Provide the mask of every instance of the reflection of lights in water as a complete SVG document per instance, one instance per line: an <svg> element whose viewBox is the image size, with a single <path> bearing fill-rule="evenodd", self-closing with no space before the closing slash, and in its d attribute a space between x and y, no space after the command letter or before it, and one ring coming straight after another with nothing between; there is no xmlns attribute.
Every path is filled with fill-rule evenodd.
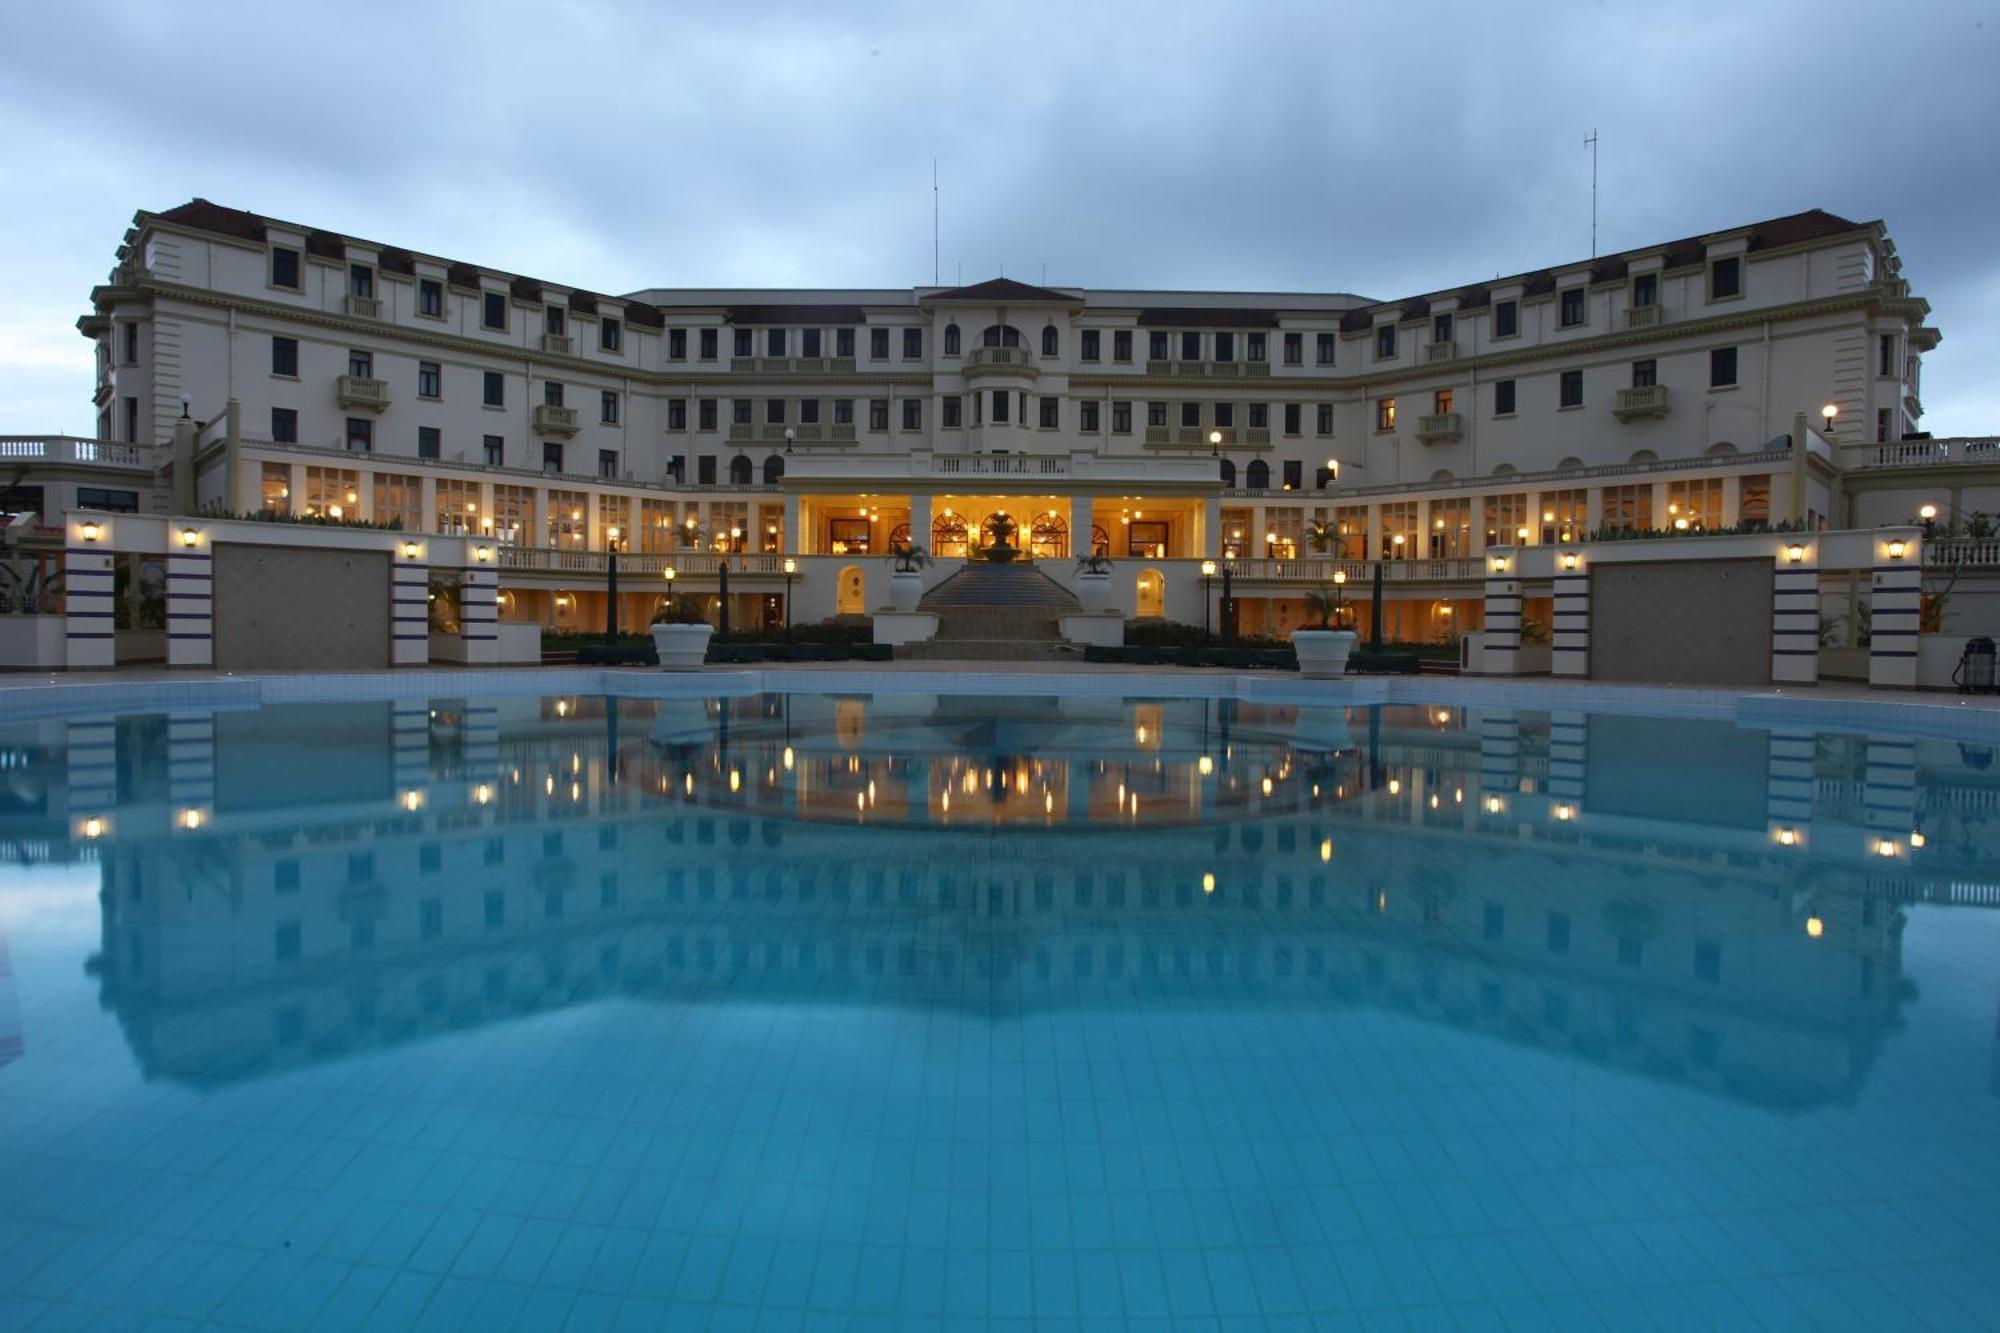
<svg viewBox="0 0 2000 1333"><path fill-rule="evenodd" d="M1924 835L1919 832L1913 831L1909 836L1908 840L1911 847L1920 849L1926 845L1926 840Z"/></svg>
<svg viewBox="0 0 2000 1333"><path fill-rule="evenodd" d="M1149 732L1147 727L1144 723L1140 723L1135 728L1135 739L1137 744L1143 746L1148 743Z"/></svg>
<svg viewBox="0 0 2000 1333"><path fill-rule="evenodd" d="M491 802L493 795L492 789L489 785L482 783L475 786L473 793L475 804L485 805Z"/></svg>
<svg viewBox="0 0 2000 1333"><path fill-rule="evenodd" d="M204 821L203 812L197 808L188 808L182 812L179 821L182 827L190 831L199 829Z"/></svg>
<svg viewBox="0 0 2000 1333"><path fill-rule="evenodd" d="M1798 842L1798 835L1795 829L1784 828L1776 831L1774 835L1775 840L1779 845L1789 847L1796 846Z"/></svg>
<svg viewBox="0 0 2000 1333"><path fill-rule="evenodd" d="M424 805L424 795L420 790L412 789L403 794L401 802L405 809L412 812L419 810Z"/></svg>
<svg viewBox="0 0 2000 1333"><path fill-rule="evenodd" d="M566 717L569 709L568 701L558 700L555 711L558 717Z"/></svg>
<svg viewBox="0 0 2000 1333"><path fill-rule="evenodd" d="M1388 781L1387 788L1388 792L1392 797L1400 794L1402 784L1400 779L1392 778Z"/></svg>
<svg viewBox="0 0 2000 1333"><path fill-rule="evenodd" d="M1440 798L1435 792L1429 796L1427 804L1430 809L1435 810L1440 807Z"/></svg>
<svg viewBox="0 0 2000 1333"><path fill-rule="evenodd" d="M684 790L687 795L692 796L694 792L695 782L693 774L690 772L684 776Z"/></svg>
<svg viewBox="0 0 2000 1333"><path fill-rule="evenodd" d="M1053 798L1051 793L1045 792L1044 801L1044 807L1045 813L1052 813L1053 807Z"/></svg>
<svg viewBox="0 0 2000 1333"><path fill-rule="evenodd" d="M1378 889L1375 898L1375 907L1378 914L1386 913L1387 898L1386 891Z"/></svg>
<svg viewBox="0 0 2000 1333"><path fill-rule="evenodd" d="M782 755L782 765L785 771L790 772L795 768L795 753L792 746L788 745L784 749Z"/></svg>
<svg viewBox="0 0 2000 1333"><path fill-rule="evenodd" d="M82 823L82 831L85 838L94 839L101 837L105 830L105 821L98 817L89 817Z"/></svg>
<svg viewBox="0 0 2000 1333"><path fill-rule="evenodd" d="M573 803L581 801L581 791L580 784L576 782L572 782L570 792L570 798Z"/></svg>
<svg viewBox="0 0 2000 1333"><path fill-rule="evenodd" d="M580 754L573 752L571 759L571 770L572 774L576 774L580 772Z"/></svg>
<svg viewBox="0 0 2000 1333"><path fill-rule="evenodd" d="M945 789L941 794L941 807L944 812L950 812L951 795L949 789Z"/></svg>
<svg viewBox="0 0 2000 1333"><path fill-rule="evenodd" d="M1498 815L1504 808L1504 802L1499 796L1490 796L1485 803L1486 813Z"/></svg>
<svg viewBox="0 0 2000 1333"><path fill-rule="evenodd" d="M741 778L740 771L732 768L728 778L730 791L733 793L739 792L741 787Z"/></svg>
<svg viewBox="0 0 2000 1333"><path fill-rule="evenodd" d="M1331 861L1333 854L1333 840L1329 837L1322 840L1319 849L1319 858L1323 863Z"/></svg>
<svg viewBox="0 0 2000 1333"><path fill-rule="evenodd" d="M1455 803L1463 804L1464 796L1464 792L1462 787L1454 789L1453 797Z"/></svg>
<svg viewBox="0 0 2000 1333"><path fill-rule="evenodd" d="M1559 804L1554 807L1552 812L1554 817L1557 821L1567 822L1574 818L1575 810L1567 804Z"/></svg>
<svg viewBox="0 0 2000 1333"><path fill-rule="evenodd" d="M1274 785L1272 778L1267 775L1261 780L1261 794L1267 797L1273 793Z"/></svg>
<svg viewBox="0 0 2000 1333"><path fill-rule="evenodd" d="M1197 764L1198 772L1205 777L1213 772L1213 761L1206 753L1199 757Z"/></svg>
<svg viewBox="0 0 2000 1333"><path fill-rule="evenodd" d="M1882 839L1877 842L1876 853L1883 858L1894 858L1898 853L1897 844L1890 840Z"/></svg>
<svg viewBox="0 0 2000 1333"><path fill-rule="evenodd" d="M511 780L514 785L519 785L522 780L522 775L519 768L516 768L511 771Z"/></svg>
<svg viewBox="0 0 2000 1333"><path fill-rule="evenodd" d="M1824 924L1821 918L1814 916L1807 919L1805 923L1805 930L1808 937L1819 938L1824 935Z"/></svg>
<svg viewBox="0 0 2000 1333"><path fill-rule="evenodd" d="M865 811L866 802L865 793L856 792L856 805L858 811Z"/></svg>
<svg viewBox="0 0 2000 1333"><path fill-rule="evenodd" d="M1216 886L1216 880L1213 872L1204 872L1202 879L1202 891L1206 894L1212 894Z"/></svg>
<svg viewBox="0 0 2000 1333"><path fill-rule="evenodd" d="M555 781L553 775L552 774L545 776L545 795L553 795L555 787Z"/></svg>

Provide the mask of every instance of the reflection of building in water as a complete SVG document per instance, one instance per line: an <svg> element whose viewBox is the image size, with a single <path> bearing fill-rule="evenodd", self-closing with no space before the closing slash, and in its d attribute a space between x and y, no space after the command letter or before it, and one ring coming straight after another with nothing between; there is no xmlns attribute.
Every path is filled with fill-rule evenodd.
<svg viewBox="0 0 2000 1333"><path fill-rule="evenodd" d="M1597 764L1634 738L1610 731L1556 760L1557 730L1535 717L1410 708L1329 720L1288 709L1099 701L1053 717L1036 705L992 718L911 701L752 700L724 709L590 700L502 702L468 740L463 710L347 718L347 777L377 776L342 795L280 765L256 787L227 746L215 763L214 802L190 827L159 792L133 791L105 845L102 989L149 1074L205 1084L607 996L678 1005L807 997L881 1003L948 1003L997 1018L1055 1008L1350 1005L1390 1009L1489 1036L1780 1106L1846 1099L1858 1088L1901 1003L1899 888L1862 857L1773 840L1765 826L1719 827L1673 805L1637 812L1625 787L1598 788ZM1100 799L1100 763L1142 772L1159 762L1169 791L1217 793L1197 818L1107 822L1082 843L1076 818L864 831L873 810L920 811L984 746L986 766ZM256 744L288 751L282 718L268 718ZM825 808L786 794L834 790ZM1333 757L1288 740L1338 741ZM415 735L435 776L417 776Z"/></svg>

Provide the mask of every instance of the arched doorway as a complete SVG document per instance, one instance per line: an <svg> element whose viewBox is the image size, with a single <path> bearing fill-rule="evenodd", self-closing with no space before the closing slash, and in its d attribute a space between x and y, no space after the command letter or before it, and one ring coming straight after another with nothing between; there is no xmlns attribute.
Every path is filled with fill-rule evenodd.
<svg viewBox="0 0 2000 1333"><path fill-rule="evenodd" d="M1253 490L1268 489L1270 484L1270 469L1268 463L1261 459L1255 459L1246 468L1246 487Z"/></svg>
<svg viewBox="0 0 2000 1333"><path fill-rule="evenodd" d="M753 465L747 456L739 454L730 460L728 474L731 485L749 485L753 475Z"/></svg>
<svg viewBox="0 0 2000 1333"><path fill-rule="evenodd" d="M1069 530L1067 522L1057 513L1048 511L1036 517L1031 527L1029 545L1030 554L1036 558L1061 559L1069 555Z"/></svg>
<svg viewBox="0 0 2000 1333"><path fill-rule="evenodd" d="M1164 577L1157 569L1145 569L1138 574L1135 583L1135 615L1140 618L1160 618L1164 616Z"/></svg>
<svg viewBox="0 0 2000 1333"><path fill-rule="evenodd" d="M1234 460L1226 458L1219 460L1219 472L1221 484L1224 488L1234 488L1237 483L1237 468Z"/></svg>
<svg viewBox="0 0 2000 1333"><path fill-rule="evenodd" d="M836 589L836 613L842 615L862 615L866 612L865 577L860 567L851 565L842 568L837 576Z"/></svg>
<svg viewBox="0 0 2000 1333"><path fill-rule="evenodd" d="M951 511L946 511L933 521L931 555L935 558L954 558L963 559L968 556L967 526L963 517Z"/></svg>
<svg viewBox="0 0 2000 1333"><path fill-rule="evenodd" d="M775 485L782 479L785 469L783 455L774 453L766 458L763 465L763 480L766 485Z"/></svg>

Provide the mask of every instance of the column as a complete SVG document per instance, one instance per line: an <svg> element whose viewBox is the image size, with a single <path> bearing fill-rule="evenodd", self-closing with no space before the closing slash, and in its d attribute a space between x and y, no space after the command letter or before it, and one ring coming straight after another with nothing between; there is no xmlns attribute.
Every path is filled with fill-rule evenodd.
<svg viewBox="0 0 2000 1333"><path fill-rule="evenodd" d="M430 743L429 701L424 699L400 699L391 702L392 781L399 797L410 791L421 791L430 777L429 747Z"/></svg>
<svg viewBox="0 0 2000 1333"><path fill-rule="evenodd" d="M425 666L429 663L428 632L429 615L428 596L429 567L425 559L425 544L418 538L413 544L417 553L414 557L406 555L404 543L398 542L392 553L391 580L391 666Z"/></svg>
<svg viewBox="0 0 2000 1333"><path fill-rule="evenodd" d="M1818 667L1820 598L1817 542L1802 539L1786 546L1775 558L1771 677L1774 683L1816 684ZM1795 562L1789 552L1797 548L1801 557Z"/></svg>
<svg viewBox="0 0 2000 1333"><path fill-rule="evenodd" d="M168 667L211 668L214 663L213 638L212 551L205 533L191 527L169 532L170 548L166 563L166 654ZM186 531L195 532L194 545L186 545Z"/></svg>
<svg viewBox="0 0 2000 1333"><path fill-rule="evenodd" d="M97 540L87 542L82 535L86 524L73 518L68 521L64 562L66 661L70 670L109 669L115 665L114 576L115 552L105 547L114 537L116 519L93 520Z"/></svg>
<svg viewBox="0 0 2000 1333"><path fill-rule="evenodd" d="M1367 507L1366 544L1365 558L1371 560L1379 560L1383 558L1383 535L1381 513L1381 505L1371 502Z"/></svg>
<svg viewBox="0 0 2000 1333"><path fill-rule="evenodd" d="M1814 770L1816 734L1808 730L1772 730L1767 739L1767 817L1773 837L1782 841L1784 830L1791 830L1792 840L1782 845L1799 845L1805 836L1802 826L1811 820L1815 787Z"/></svg>
<svg viewBox="0 0 2000 1333"><path fill-rule="evenodd" d="M471 538L465 543L474 556L474 563L460 570L460 630L465 662L469 665L490 665L498 662L498 572L493 563L491 543L483 538Z"/></svg>
<svg viewBox="0 0 2000 1333"><path fill-rule="evenodd" d="M532 487L530 526L519 544L528 547L544 547L549 545L549 508L548 489L543 486Z"/></svg>
<svg viewBox="0 0 2000 1333"><path fill-rule="evenodd" d="M1553 578L1551 676L1587 677L1589 673L1590 584L1588 570L1583 553L1565 551L1557 557L1557 567ZM1567 567L1566 562L1573 557L1576 561L1575 567Z"/></svg>
<svg viewBox="0 0 2000 1333"><path fill-rule="evenodd" d="M1522 595L1517 566L1518 556L1514 547L1493 547L1489 554L1484 596L1484 674L1511 675L1517 673L1522 615Z"/></svg>
<svg viewBox="0 0 2000 1333"><path fill-rule="evenodd" d="M912 493L908 500L910 536L911 542L929 552L932 544L931 538L934 500L929 493Z"/></svg>
<svg viewBox="0 0 2000 1333"><path fill-rule="evenodd" d="M500 712L497 702L473 700L468 702L463 713L465 763L469 771L476 775L498 774L500 766Z"/></svg>
<svg viewBox="0 0 2000 1333"><path fill-rule="evenodd" d="M213 814L215 791L215 720L213 712L169 712L166 719L168 791L176 827L190 831L201 828Z"/></svg>
<svg viewBox="0 0 2000 1333"><path fill-rule="evenodd" d="M438 530L436 492L436 480L433 474L426 471L419 474L418 518L414 526L416 532L434 532Z"/></svg>
<svg viewBox="0 0 2000 1333"><path fill-rule="evenodd" d="M1221 497L1213 494L1205 498L1202 511L1202 527L1195 553L1196 558L1220 559L1222 554L1221 537Z"/></svg>
<svg viewBox="0 0 2000 1333"><path fill-rule="evenodd" d="M783 499L784 509L782 543L783 552L789 554L804 554L801 497L796 493L787 493ZM927 551L929 548L929 538L927 532L922 539Z"/></svg>
<svg viewBox="0 0 2000 1333"><path fill-rule="evenodd" d="M76 820L96 818L107 820L116 799L116 723L110 719L91 719L66 723L66 783L69 812Z"/></svg>
<svg viewBox="0 0 2000 1333"><path fill-rule="evenodd" d="M1481 789L1485 796L1506 799L1518 788L1520 744L1518 715L1512 710L1482 710L1479 723Z"/></svg>
<svg viewBox="0 0 2000 1333"><path fill-rule="evenodd" d="M1091 495L1071 495L1069 517L1071 554L1073 558L1089 553L1092 549L1091 532L1094 521L1094 503ZM1209 501L1219 509L1219 498Z"/></svg>
<svg viewBox="0 0 2000 1333"><path fill-rule="evenodd" d="M1870 737L1867 744L1863 791L1863 823L1867 832L1864 853L1885 860L1907 859L1911 845L1907 840L1916 829L1916 800L1914 742L1908 739Z"/></svg>
<svg viewBox="0 0 2000 1333"><path fill-rule="evenodd" d="M1552 711L1550 715L1549 762L1549 795L1565 802L1580 802L1584 798L1587 748L1587 714L1571 711Z"/></svg>
<svg viewBox="0 0 2000 1333"><path fill-rule="evenodd" d="M1874 539L1875 560L1871 594L1869 685L1874 688L1914 688L1916 684L1917 643L1921 597L1921 539L1916 531L1887 530Z"/></svg>

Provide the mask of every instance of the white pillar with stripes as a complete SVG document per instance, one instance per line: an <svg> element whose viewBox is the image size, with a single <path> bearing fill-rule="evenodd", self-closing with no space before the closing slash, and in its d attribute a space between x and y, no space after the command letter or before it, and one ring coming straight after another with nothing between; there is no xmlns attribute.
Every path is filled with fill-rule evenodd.
<svg viewBox="0 0 2000 1333"><path fill-rule="evenodd" d="M395 700L390 705L393 782L399 792L423 789L430 777L430 703L426 700Z"/></svg>
<svg viewBox="0 0 2000 1333"><path fill-rule="evenodd" d="M1773 839L1789 845L1800 845L1805 841L1807 826L1811 821L1815 791L1814 765L1816 746L1816 733L1802 730L1772 730L1767 738L1767 819Z"/></svg>
<svg viewBox="0 0 2000 1333"><path fill-rule="evenodd" d="M64 599L67 667L72 670L109 669L116 665L114 606L115 519L72 515L67 519L64 564Z"/></svg>
<svg viewBox="0 0 2000 1333"><path fill-rule="evenodd" d="M397 546L392 556L391 575L391 666L423 666L429 663L429 568L423 543L413 539Z"/></svg>
<svg viewBox="0 0 2000 1333"><path fill-rule="evenodd" d="M1479 716L1480 765L1482 800L1490 813L1502 813L1489 807L1496 798L1504 804L1518 791L1520 766L1520 727L1517 712L1509 710L1482 710Z"/></svg>
<svg viewBox="0 0 2000 1333"><path fill-rule="evenodd" d="M109 718L72 721L65 726L66 754L66 789L73 834L94 838L108 830L117 793L117 756L116 723Z"/></svg>
<svg viewBox="0 0 2000 1333"><path fill-rule="evenodd" d="M1787 543L1777 556L1773 592L1771 680L1776 684L1814 684L1818 677L1820 599L1817 542L1801 538Z"/></svg>
<svg viewBox="0 0 2000 1333"><path fill-rule="evenodd" d="M191 831L204 827L213 818L216 776L215 714L205 712L170 712L167 716L167 772L169 799L173 807L176 827Z"/></svg>
<svg viewBox="0 0 2000 1333"><path fill-rule="evenodd" d="M469 545L474 563L461 571L459 619L464 659L469 665L489 665L498 662L499 578L495 567L496 549L490 542L480 541Z"/></svg>
<svg viewBox="0 0 2000 1333"><path fill-rule="evenodd" d="M1921 537L1915 530L1885 530L1875 541L1875 564L1871 578L1869 683L1871 687L1912 689L1916 685L1922 566Z"/></svg>
<svg viewBox="0 0 2000 1333"><path fill-rule="evenodd" d="M1587 738L1587 714L1573 711L1551 711L1549 725L1549 795L1567 802L1581 802L1585 793Z"/></svg>
<svg viewBox="0 0 2000 1333"><path fill-rule="evenodd" d="M1484 674L1517 675L1522 623L1522 598L1516 547L1489 547L1484 595Z"/></svg>
<svg viewBox="0 0 2000 1333"><path fill-rule="evenodd" d="M1883 860L1906 860L1913 849L1911 835L1916 832L1917 810L1915 744L1908 739L1870 737L1867 745L1863 790L1863 821L1868 841L1866 853Z"/></svg>
<svg viewBox="0 0 2000 1333"><path fill-rule="evenodd" d="M167 557L166 580L166 651L168 667L209 669L214 663L213 551L198 527L188 526L168 534L174 544Z"/></svg>
<svg viewBox="0 0 2000 1333"><path fill-rule="evenodd" d="M1579 551L1565 551L1558 557L1556 571L1553 577L1551 675L1561 677L1585 677L1589 675L1590 579L1586 558Z"/></svg>

